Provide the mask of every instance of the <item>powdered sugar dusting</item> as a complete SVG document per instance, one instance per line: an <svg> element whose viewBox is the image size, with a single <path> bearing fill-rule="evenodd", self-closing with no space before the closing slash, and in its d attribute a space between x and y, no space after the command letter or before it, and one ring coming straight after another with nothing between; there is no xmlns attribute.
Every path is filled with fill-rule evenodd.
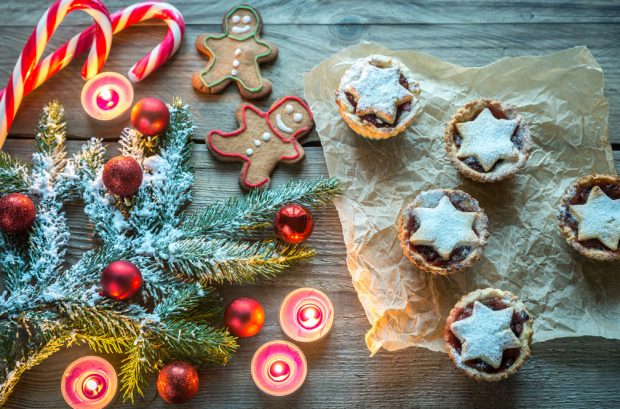
<svg viewBox="0 0 620 409"><path fill-rule="evenodd" d="M613 200L604 193L599 186L595 186L590 193L586 203L582 205L570 205L570 212L578 221L578 240L598 239L607 247L612 250L617 250L620 242L620 199Z"/></svg>
<svg viewBox="0 0 620 409"><path fill-rule="evenodd" d="M472 315L469 317L451 324L450 329L463 345L459 361L466 361L480 359L496 369L500 367L504 350L512 348L521 348L521 343L512 331L510 326L514 310L511 306L501 310L495 311L475 300Z"/></svg>
<svg viewBox="0 0 620 409"><path fill-rule="evenodd" d="M496 119L489 109L485 108L473 121L456 124L459 133L462 138L462 143L457 153L457 157L461 158L472 157L478 160L483 169L487 172L501 159L513 161L517 160L519 156L519 152L511 138L518 124L518 120Z"/></svg>

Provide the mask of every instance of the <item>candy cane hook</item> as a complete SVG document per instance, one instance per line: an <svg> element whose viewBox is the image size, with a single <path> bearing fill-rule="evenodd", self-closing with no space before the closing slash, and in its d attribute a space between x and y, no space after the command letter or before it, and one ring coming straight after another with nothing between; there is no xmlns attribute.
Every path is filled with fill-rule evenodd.
<svg viewBox="0 0 620 409"><path fill-rule="evenodd" d="M185 30L185 23L182 15L175 7L167 3L148 1L130 6L111 15L113 33L116 34L137 23L152 19L161 19L168 25L169 29L164 38L158 45L131 67L128 73L129 79L133 82L141 81L166 62L180 47ZM92 26L75 36L56 51L43 60L34 70L26 86L26 93L34 90L52 76L65 67L77 56L86 50L91 43L96 27Z"/></svg>
<svg viewBox="0 0 620 409"><path fill-rule="evenodd" d="M25 86L37 65L48 42L66 15L77 10L82 10L91 16L96 24L93 36L89 44L90 50L87 60L81 73L86 80L100 72L110 52L112 37L112 27L109 13L100 0L57 0L46 12L39 21L35 29L27 41L19 57L9 81L0 99L0 148L2 147L23 98L27 93Z"/></svg>

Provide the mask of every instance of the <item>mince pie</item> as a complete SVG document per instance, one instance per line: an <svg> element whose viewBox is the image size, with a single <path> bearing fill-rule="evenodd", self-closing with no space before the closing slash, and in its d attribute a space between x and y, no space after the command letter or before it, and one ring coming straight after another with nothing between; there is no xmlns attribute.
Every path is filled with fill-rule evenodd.
<svg viewBox="0 0 620 409"><path fill-rule="evenodd" d="M525 306L516 296L509 292L491 288L475 290L462 297L449 314L444 331L444 337L449 355L457 367L462 370L470 377L476 380L495 381L504 379L517 371L530 356L530 347L532 335L532 318Z"/></svg>
<svg viewBox="0 0 620 409"><path fill-rule="evenodd" d="M558 215L561 229L567 241L573 248L586 257L599 260L620 260L620 175L589 175L578 179L568 186L562 198Z"/></svg>
<svg viewBox="0 0 620 409"><path fill-rule="evenodd" d="M396 58L379 55L372 55L355 62L345 73L336 92L336 100L342 117L352 130L362 136L372 139L386 139L403 132L412 122L418 109L420 86L418 82L414 80L408 68Z"/></svg>
<svg viewBox="0 0 620 409"><path fill-rule="evenodd" d="M424 271L436 274L444 275L454 273L472 265L475 261L479 259L488 237L488 218L475 199L465 192L459 190L437 189L422 192L405 209L400 216L399 225L399 239L405 255L415 266Z"/></svg>
<svg viewBox="0 0 620 409"><path fill-rule="evenodd" d="M467 177L480 182L495 182L511 176L524 167L532 147L532 143L529 128L522 115L518 114L514 107L495 101L484 99L480 99L469 102L457 111L446 128L444 135L444 144L450 160L460 173Z"/></svg>

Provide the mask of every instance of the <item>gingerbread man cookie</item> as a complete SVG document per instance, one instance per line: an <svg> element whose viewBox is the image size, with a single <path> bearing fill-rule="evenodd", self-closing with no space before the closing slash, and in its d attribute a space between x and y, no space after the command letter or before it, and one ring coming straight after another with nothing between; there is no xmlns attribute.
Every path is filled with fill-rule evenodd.
<svg viewBox="0 0 620 409"><path fill-rule="evenodd" d="M259 66L260 63L275 60L278 54L277 47L260 38L262 23L259 13L252 7L245 5L239 5L230 10L223 19L223 34L211 34L201 35L197 38L196 45L198 51L208 57L209 62L205 70L193 75L192 84L198 91L209 94L216 94L221 92L235 81L242 97L249 99L261 98L271 93L272 87L270 81L262 77Z"/></svg>
<svg viewBox="0 0 620 409"><path fill-rule="evenodd" d="M267 112L262 111L250 104L241 104L237 110L236 115L240 128L235 131L228 133L218 130L214 130L209 133L207 139L207 145L210 151L219 159L225 161L239 161L244 163L239 179L241 186L246 189L263 189L269 186L271 173L278 163L294 163L300 161L304 156L303 147L298 143L298 139L309 132L314 124L313 115L308 106L299 97L287 96L275 102Z"/></svg>

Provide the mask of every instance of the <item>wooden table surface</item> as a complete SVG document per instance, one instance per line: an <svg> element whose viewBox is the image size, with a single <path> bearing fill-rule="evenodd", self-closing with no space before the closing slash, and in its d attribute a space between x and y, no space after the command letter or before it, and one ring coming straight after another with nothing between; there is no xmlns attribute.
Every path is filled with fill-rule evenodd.
<svg viewBox="0 0 620 409"><path fill-rule="evenodd" d="M620 407L620 341L591 338L564 339L533 345L533 357L517 376L498 384L473 383L455 370L447 355L416 348L369 357L363 338L369 326L352 286L345 262L345 249L337 214L333 207L317 215L316 231L308 243L318 249L318 256L308 264L289 271L276 280L251 286L221 288L226 301L241 296L253 296L264 305L268 319L262 332L254 338L240 341L240 349L229 366L205 368L202 372L199 396L183 407L469 407ZM505 56L540 55L579 45L588 46L605 71L605 92L609 100L609 135L619 171L620 165L620 1L593 0L516 2L495 0L391 1L377 8L378 1L346 0L337 2L264 0L253 2L264 18L264 37L281 47L279 59L262 70L274 85L274 95L258 104L266 108L275 98L290 94L302 95L302 74L339 49L368 39L394 49L415 49L461 65L485 65ZM196 179L192 209L199 209L207 203L241 193L237 184L238 165L217 163L206 151L202 137L211 129L234 129L234 110L241 99L232 88L220 96L207 97L193 92L190 75L205 65L194 49L194 40L199 33L220 32L220 21L230 5L225 1L188 0L172 1L184 15L188 24L185 41L174 59L147 80L136 86L136 97L153 96L168 100L178 94L191 104L198 126L195 149ZM309 361L309 374L303 389L291 397L276 399L261 394L251 381L249 367L253 352L265 341L283 338L276 319L279 303L290 290L302 286L314 286L328 293L336 306L336 320L332 333L324 342L302 347ZM97 126L89 122L78 101L83 82L79 75L82 58L25 99L4 149L27 161L33 149L33 127L45 102L57 98L66 106L71 150L76 150L83 139L95 136L107 139L113 148L123 125ZM11 408L66 408L59 389L61 374L70 361L89 352L76 348L62 351L26 375L7 405ZM0 77L6 80L25 41L50 1L0 1ZM160 24L138 26L116 36L107 70L125 72L138 56L157 43L166 29ZM274 183L327 174L320 144L315 132L305 140L307 160L293 166L282 166L275 172ZM69 263L91 245L92 233L79 203L67 205L72 235ZM74 12L60 28L52 44L60 44L90 22L87 18ZM144 407L165 408L152 388ZM132 0L107 0L110 11L130 4ZM130 407L117 402L114 407ZM118 364L120 357L110 356Z"/></svg>

